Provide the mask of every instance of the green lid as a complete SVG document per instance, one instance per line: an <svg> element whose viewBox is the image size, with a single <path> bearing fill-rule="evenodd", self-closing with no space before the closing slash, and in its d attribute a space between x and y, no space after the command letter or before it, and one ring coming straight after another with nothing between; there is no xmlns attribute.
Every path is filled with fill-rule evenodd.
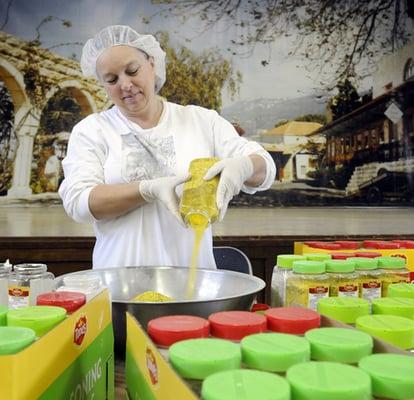
<svg viewBox="0 0 414 400"><path fill-rule="evenodd" d="M371 377L373 395L380 398L395 399L414 399L414 357L405 355L387 353L385 354L374 354L361 359L359 363L359 368L367 372Z"/></svg>
<svg viewBox="0 0 414 400"><path fill-rule="evenodd" d="M7 322L7 316L8 308L0 305L0 326L5 326Z"/></svg>
<svg viewBox="0 0 414 400"><path fill-rule="evenodd" d="M0 355L7 355L14 354L20 351L29 345L35 340L36 334L32 329L20 327L10 327L2 326L0 329Z"/></svg>
<svg viewBox="0 0 414 400"><path fill-rule="evenodd" d="M225 371L212 374L203 381L201 392L201 396L203 400L256 400L260 399L273 400L290 400L290 387L287 381L283 378L275 374L259 371L244 369Z"/></svg>
<svg viewBox="0 0 414 400"><path fill-rule="evenodd" d="M355 269L355 263L351 261L345 260L336 259L334 260L328 260L325 262L326 268L326 272L337 273L349 273L354 271Z"/></svg>
<svg viewBox="0 0 414 400"><path fill-rule="evenodd" d="M332 361L344 363L356 363L362 358L372 353L373 345L373 340L369 334L352 329L328 327L309 330L305 334L305 338L311 343L311 359L319 361Z"/></svg>
<svg viewBox="0 0 414 400"><path fill-rule="evenodd" d="M306 260L306 257L302 255L284 254L277 256L276 265L280 268L292 268L293 262L296 261L302 260Z"/></svg>
<svg viewBox="0 0 414 400"><path fill-rule="evenodd" d="M305 253L307 254L302 254L305 256L307 260L312 261L324 261L328 260L332 258L331 254L325 253Z"/></svg>
<svg viewBox="0 0 414 400"><path fill-rule="evenodd" d="M378 268L378 262L375 258L359 257L352 257L350 258L346 259L355 263L355 269L358 270L373 270Z"/></svg>
<svg viewBox="0 0 414 400"><path fill-rule="evenodd" d="M305 260L307 261L294 261L292 266L293 272L303 274L317 274L324 273L325 271L325 266L324 262L320 261L309 261Z"/></svg>
<svg viewBox="0 0 414 400"><path fill-rule="evenodd" d="M398 347L405 349L409 349L414 348L414 321L403 317L391 315L369 315L358 318L356 322L356 327L361 330Z"/></svg>
<svg viewBox="0 0 414 400"><path fill-rule="evenodd" d="M361 298L347 297L330 297L318 299L317 310L319 313L345 323L354 324L358 317L370 314L370 303L366 300Z"/></svg>
<svg viewBox="0 0 414 400"><path fill-rule="evenodd" d="M251 368L275 372L284 372L291 366L298 363L305 362L310 360L310 346L308 341L302 337L280 333L260 333L247 336L241 342L242 359L244 364Z"/></svg>
<svg viewBox="0 0 414 400"><path fill-rule="evenodd" d="M41 336L58 324L60 322L66 318L66 311L63 307L49 306L30 306L12 310L10 310L7 315L7 326L17 326L30 328L34 330L37 336Z"/></svg>
<svg viewBox="0 0 414 400"><path fill-rule="evenodd" d="M400 257L394 257L384 256L382 257L377 257L376 259L378 263L378 267L380 268L389 269L404 269L406 266L406 261L404 258Z"/></svg>
<svg viewBox="0 0 414 400"><path fill-rule="evenodd" d="M369 375L356 367L344 364L320 361L303 363L292 366L287 372L287 379L291 385L292 399L299 400L371 400L371 383Z"/></svg>
<svg viewBox="0 0 414 400"><path fill-rule="evenodd" d="M372 301L372 307L373 314L387 314L396 315L412 319L414 318L414 299L408 298L388 297L383 298L379 298Z"/></svg>
<svg viewBox="0 0 414 400"><path fill-rule="evenodd" d="M388 287L388 296L391 297L397 297L414 298L414 284L410 283L393 283L395 284L390 284Z"/></svg>
<svg viewBox="0 0 414 400"><path fill-rule="evenodd" d="M241 352L238 344L223 339L207 338L202 339L190 339L177 342L169 348L169 360L178 374L185 378L196 379L203 379L216 372L227 370L240 368L241 364Z"/></svg>

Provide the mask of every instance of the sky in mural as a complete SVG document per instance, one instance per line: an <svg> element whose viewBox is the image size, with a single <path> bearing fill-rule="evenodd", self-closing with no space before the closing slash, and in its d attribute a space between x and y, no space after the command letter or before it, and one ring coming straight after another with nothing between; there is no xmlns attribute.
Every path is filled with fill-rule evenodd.
<svg viewBox="0 0 414 400"><path fill-rule="evenodd" d="M152 16L166 6L153 4L148 0L141 1L133 0L70 0L0 0L0 10L2 30L28 40L34 39L37 35L36 28L43 19L48 15L72 22L71 28L65 28L59 20L54 19L39 28L41 45L69 58L74 52L79 60L81 45L52 47L59 44L79 42L83 43L100 29L110 24L128 24L141 33L154 33L161 30L169 32L171 43L178 46L184 45L197 53L205 49L216 47L220 48L223 56L232 61L235 70L241 71L243 78L239 93L233 100L223 91L223 107L237 100L251 100L260 98L279 99L289 99L317 93L319 89L316 72L305 71L304 60L287 54L292 48L292 39L284 38L276 41L270 46L257 45L250 57L232 56L224 50L229 46L231 38L236 38L238 34L236 27L220 24L205 32L200 32L201 22L195 18L183 24L175 17L164 18L160 16L151 19L150 25L142 23L142 16ZM371 83L369 79L360 83L360 89L367 89ZM259 62L263 59L269 59L269 63L265 68ZM8 3L11 4L7 14Z"/></svg>

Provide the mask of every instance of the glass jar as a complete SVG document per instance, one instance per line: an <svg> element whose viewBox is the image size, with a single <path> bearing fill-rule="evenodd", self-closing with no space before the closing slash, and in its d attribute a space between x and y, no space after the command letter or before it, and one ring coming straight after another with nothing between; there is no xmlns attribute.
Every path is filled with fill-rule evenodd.
<svg viewBox="0 0 414 400"><path fill-rule="evenodd" d="M208 169L220 160L217 158L201 158L192 160L189 167L189 171L191 175L191 179L184 183L184 187L180 207L180 212L186 224L194 228L195 226L204 225L206 226L216 221L218 217L218 208L216 202L216 193L219 180L219 175L207 181L203 179Z"/></svg>
<svg viewBox="0 0 414 400"><path fill-rule="evenodd" d="M292 266L294 261L306 260L306 257L302 255L285 254L283 255L278 255L276 261L276 265L273 270L272 278L271 283L271 307L280 307L285 305L286 299L286 285L287 277L291 272Z"/></svg>
<svg viewBox="0 0 414 400"><path fill-rule="evenodd" d="M307 307L316 310L318 300L321 298L328 297L329 293L329 285L327 276L325 273L325 263L318 261L293 261L292 274L287 277L286 288L286 306L298 306Z"/></svg>
<svg viewBox="0 0 414 400"><path fill-rule="evenodd" d="M329 282L329 297L358 297L359 290L358 289L358 282L357 280L358 276L355 270L355 263L348 260L329 260L325 262L326 267L326 271L328 276Z"/></svg>
<svg viewBox="0 0 414 400"><path fill-rule="evenodd" d="M4 306L8 307L9 302L8 291L8 282L9 276L11 272L12 266L13 265L9 263L9 259L4 263L0 263L0 306Z"/></svg>
<svg viewBox="0 0 414 400"><path fill-rule="evenodd" d="M56 291L77 292L83 293L86 297L87 302L101 292L105 287L103 284L99 275L95 273L74 273L62 277L64 278L60 282L64 284L58 287Z"/></svg>
<svg viewBox="0 0 414 400"><path fill-rule="evenodd" d="M382 282L381 278L382 274L381 270L378 269L378 263L376 259L373 258L356 257L347 259L355 263L355 269L358 275L359 298L360 297L367 300L371 303L373 300L381 297L381 292Z"/></svg>
<svg viewBox="0 0 414 400"><path fill-rule="evenodd" d="M47 265L45 264L25 263L27 264L19 264L14 266L13 271L9 277L8 289L9 295L9 308L19 308L31 305L36 305L36 299L39 294L49 292L55 289L54 275L50 272L47 271Z"/></svg>
<svg viewBox="0 0 414 400"><path fill-rule="evenodd" d="M410 282L410 272L406 266L406 260L401 257L377 257L378 266L381 270L382 274L381 278L382 282L382 297L387 297L388 293L388 286L393 283Z"/></svg>

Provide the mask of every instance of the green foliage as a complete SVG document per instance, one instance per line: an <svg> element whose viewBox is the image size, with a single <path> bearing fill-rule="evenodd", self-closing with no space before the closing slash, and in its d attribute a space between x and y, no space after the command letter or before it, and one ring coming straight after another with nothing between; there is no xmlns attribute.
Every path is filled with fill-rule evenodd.
<svg viewBox="0 0 414 400"><path fill-rule="evenodd" d="M167 55L167 67L166 82L159 94L170 101L184 105L191 104L201 106L219 111L222 105L221 93L223 88L226 87L232 97L237 93L242 78L241 74L233 70L230 62L224 59L217 50L211 49L202 53L201 55L197 55L184 46L177 50L170 46L168 34L164 33L160 35L160 42Z"/></svg>
<svg viewBox="0 0 414 400"><path fill-rule="evenodd" d="M295 121L312 122L321 123L319 124L325 125L327 122L327 118L325 114L306 114L302 116L300 116L294 119Z"/></svg>
<svg viewBox="0 0 414 400"><path fill-rule="evenodd" d="M332 113L333 120L340 118L340 117L349 113L357 108L361 105L360 97L356 89L348 79L346 79L337 84L338 94L332 98L330 102L330 106Z"/></svg>

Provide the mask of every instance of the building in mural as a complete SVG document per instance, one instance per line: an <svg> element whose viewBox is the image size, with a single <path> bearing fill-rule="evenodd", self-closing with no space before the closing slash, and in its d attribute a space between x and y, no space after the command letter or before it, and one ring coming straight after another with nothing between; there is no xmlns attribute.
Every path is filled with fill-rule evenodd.
<svg viewBox="0 0 414 400"><path fill-rule="evenodd" d="M22 197L41 192L56 191L61 175L60 163L65 154L69 133L74 123L89 114L108 107L106 96L103 90L95 80L83 78L78 62L64 58L39 46L35 41L28 42L0 31L0 80L6 90L14 111L12 124L13 128L8 134L12 136L8 142L12 144L6 156L12 164L12 173L9 182L1 182L7 189L0 192L9 197ZM1 174L0 179L7 179L5 174Z"/></svg>
<svg viewBox="0 0 414 400"><path fill-rule="evenodd" d="M337 186L341 189L345 189L345 196L363 197L370 203L379 203L387 197L397 200L412 201L414 196L414 41L404 47L381 60L373 77L373 99L350 113L332 121L320 129L317 134L325 135L327 142L326 165L338 173Z"/></svg>

